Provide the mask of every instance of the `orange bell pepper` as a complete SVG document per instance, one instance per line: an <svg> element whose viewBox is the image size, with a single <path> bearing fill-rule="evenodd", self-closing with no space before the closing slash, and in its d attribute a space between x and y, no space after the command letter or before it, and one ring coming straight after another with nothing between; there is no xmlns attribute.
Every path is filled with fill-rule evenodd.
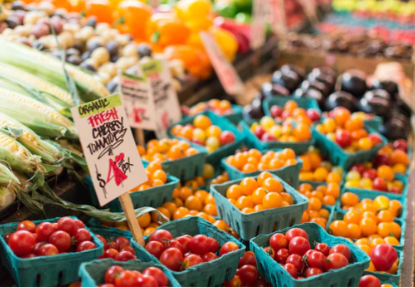
<svg viewBox="0 0 415 288"><path fill-rule="evenodd" d="M70 2L70 6L71 7L67 8L68 12L76 12L80 13L86 9L86 5L85 0L73 0L71 1Z"/></svg>
<svg viewBox="0 0 415 288"><path fill-rule="evenodd" d="M209 31L214 37L217 43L223 52L226 58L230 61L232 61L235 57L238 50L239 45L237 40L234 35L230 32L224 29L214 26L212 26L209 30Z"/></svg>
<svg viewBox="0 0 415 288"><path fill-rule="evenodd" d="M120 26L122 31L132 35L135 39L146 40L146 25L148 20L152 14L152 8L148 5L139 1L131 0L121 1L118 6L114 14L116 23L122 25L116 25L117 30Z"/></svg>
<svg viewBox="0 0 415 288"><path fill-rule="evenodd" d="M153 15L147 25L147 35L152 43L160 45L161 47L165 47L171 45L181 44L185 44L190 34L190 29L186 26L184 22L176 18L172 17L172 15L157 15L163 13L159 13Z"/></svg>
<svg viewBox="0 0 415 288"><path fill-rule="evenodd" d="M95 16L97 20L97 22L104 22L110 24L114 23L113 22L113 16L112 12L113 12L109 4L109 1L105 0L87 0L86 3L85 9L85 13L87 17L91 16Z"/></svg>
<svg viewBox="0 0 415 288"><path fill-rule="evenodd" d="M209 0L181 0L175 5L174 9L179 19L186 21L188 20L205 18L212 12L212 2Z"/></svg>
<svg viewBox="0 0 415 288"><path fill-rule="evenodd" d="M200 79L206 79L211 76L212 72L211 64L207 55L203 50L187 45L173 45L165 48L164 53L165 57L169 60L178 59L182 61L186 69L194 76Z"/></svg>

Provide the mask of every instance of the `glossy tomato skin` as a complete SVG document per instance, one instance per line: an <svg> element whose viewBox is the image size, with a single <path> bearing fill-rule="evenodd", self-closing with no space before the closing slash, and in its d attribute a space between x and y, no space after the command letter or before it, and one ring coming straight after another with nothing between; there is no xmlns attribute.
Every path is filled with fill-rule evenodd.
<svg viewBox="0 0 415 288"><path fill-rule="evenodd" d="M310 267L306 269L305 274L306 278L318 275L323 274L323 270L318 268L312 267Z"/></svg>
<svg viewBox="0 0 415 288"><path fill-rule="evenodd" d="M14 232L10 237L9 240L9 246L12 251L18 256L24 256L28 254L32 251L34 247L36 242L35 238L32 233L24 230Z"/></svg>
<svg viewBox="0 0 415 288"><path fill-rule="evenodd" d="M294 278L297 278L297 268L292 264L288 263L283 266L286 271Z"/></svg>
<svg viewBox="0 0 415 288"><path fill-rule="evenodd" d="M275 260L276 254L275 250L273 248L269 247L264 247L263 249L271 258Z"/></svg>
<svg viewBox="0 0 415 288"><path fill-rule="evenodd" d="M330 248L327 244L323 243L318 243L318 244L314 246L316 247L314 249L322 253L326 256L328 256L330 253Z"/></svg>
<svg viewBox="0 0 415 288"><path fill-rule="evenodd" d="M74 236L74 240L78 243L80 243L86 241L91 241L92 238L90 233L87 229L83 228L80 228L76 230Z"/></svg>
<svg viewBox="0 0 415 288"><path fill-rule="evenodd" d="M338 269L342 268L348 265L349 263L347 259L343 254L337 253L333 253L328 256L325 265L325 269L326 271Z"/></svg>
<svg viewBox="0 0 415 288"><path fill-rule="evenodd" d="M160 262L168 268L174 271L180 271L181 266L184 260L183 255L180 250L179 250L175 248L169 248L164 251L163 252L160 257Z"/></svg>
<svg viewBox="0 0 415 288"><path fill-rule="evenodd" d="M76 232L79 228L80 229L85 228L85 227L84 223L80 220L78 219L74 219L75 229Z"/></svg>
<svg viewBox="0 0 415 288"><path fill-rule="evenodd" d="M294 237L289 243L289 251L294 254L298 254L301 256L305 254L309 249L310 251L310 244L308 240L306 238L302 237Z"/></svg>
<svg viewBox="0 0 415 288"><path fill-rule="evenodd" d="M145 269L142 274L152 276L157 282L159 287L167 287L168 285L168 280L166 276L162 270L158 268L154 267L149 267Z"/></svg>
<svg viewBox="0 0 415 288"><path fill-rule="evenodd" d="M194 235L189 243L189 246L191 251L197 254L203 254L209 252L210 252L210 243L207 236L203 235Z"/></svg>
<svg viewBox="0 0 415 288"><path fill-rule="evenodd" d="M137 286L138 287L158 287L158 283L156 279L153 277L149 275L142 275L137 278L138 283Z"/></svg>
<svg viewBox="0 0 415 288"><path fill-rule="evenodd" d="M382 284L378 278L372 275L366 275L361 277L358 287L381 287Z"/></svg>
<svg viewBox="0 0 415 288"><path fill-rule="evenodd" d="M117 250L120 250L124 248L125 247L130 246L130 242L126 237L120 236L115 239L115 241L118 245L119 249Z"/></svg>
<svg viewBox="0 0 415 288"><path fill-rule="evenodd" d="M286 260L286 264L291 264L295 266L298 271L302 271L304 269L305 265L305 264L301 256L297 254L291 254Z"/></svg>
<svg viewBox="0 0 415 288"><path fill-rule="evenodd" d="M307 258L307 262L310 267L315 268L324 269L325 267L326 258L323 253L322 253L318 251L313 251Z"/></svg>
<svg viewBox="0 0 415 288"><path fill-rule="evenodd" d="M239 269L238 274L244 284L250 284L257 280L258 276L258 272L256 268L254 266L250 265L245 265L240 268Z"/></svg>
<svg viewBox="0 0 415 288"><path fill-rule="evenodd" d="M41 246L40 247L37 251L37 256L47 256L58 255L59 253L58 249L53 245L51 244L45 244Z"/></svg>
<svg viewBox="0 0 415 288"><path fill-rule="evenodd" d="M168 231L163 229L158 229L160 230L155 230L150 236L149 241L156 241L163 242L163 240L173 240L173 238L172 234Z"/></svg>
<svg viewBox="0 0 415 288"><path fill-rule="evenodd" d="M290 253L288 249L284 248L278 250L276 254L275 259L278 263L283 264L285 264L288 257L289 257Z"/></svg>
<svg viewBox="0 0 415 288"><path fill-rule="evenodd" d="M105 274L105 283L112 284L114 284L115 276L124 270L122 267L115 265L113 266L112 266L108 269L107 270Z"/></svg>
<svg viewBox="0 0 415 288"><path fill-rule="evenodd" d="M115 257L115 260L124 262L137 259L137 257L135 255L128 251L121 251L123 252L119 252Z"/></svg>
<svg viewBox="0 0 415 288"><path fill-rule="evenodd" d="M9 243L10 235L11 237L12 233L8 233L4 235L3 238L7 245Z"/></svg>
<svg viewBox="0 0 415 288"><path fill-rule="evenodd" d="M181 245L179 241L175 240L167 240L163 242L163 244L165 248L166 249L171 248L175 248L179 250L184 254L184 249L182 245Z"/></svg>
<svg viewBox="0 0 415 288"><path fill-rule="evenodd" d="M47 242L49 239L50 235L56 231L57 231L56 223L44 222L40 224L39 224L36 229L37 238L38 242Z"/></svg>
<svg viewBox="0 0 415 288"><path fill-rule="evenodd" d="M219 243L216 239L209 237L208 236L209 250L210 252L215 253L219 250Z"/></svg>
<svg viewBox="0 0 415 288"><path fill-rule="evenodd" d="M241 287L242 285L242 281L239 275L235 275L232 279L224 283L224 286L227 287Z"/></svg>
<svg viewBox="0 0 415 288"><path fill-rule="evenodd" d="M138 287L139 284L137 274L132 271L124 270L115 275L114 284L117 287Z"/></svg>
<svg viewBox="0 0 415 288"><path fill-rule="evenodd" d="M286 237L282 234L281 233L277 233L273 235L272 235L270 239L270 246L276 251L280 250L278 249L287 248L288 246L288 241Z"/></svg>
<svg viewBox="0 0 415 288"><path fill-rule="evenodd" d="M76 251L76 252L80 252L94 249L95 247L96 249L96 245L93 242L89 241L85 241L81 243L77 246Z"/></svg>
<svg viewBox="0 0 415 288"><path fill-rule="evenodd" d="M238 267L239 268L245 265L253 265L255 268L257 265L254 253L251 251L246 251L244 254L244 256L240 258L239 262Z"/></svg>
<svg viewBox="0 0 415 288"><path fill-rule="evenodd" d="M54 245L61 253L69 250L71 246L71 237L67 232L63 231L55 231L49 238L49 243Z"/></svg>
<svg viewBox="0 0 415 288"><path fill-rule="evenodd" d="M104 252L100 257L100 259L109 258L111 258L115 260L115 259L119 252L116 250L112 248L107 248L109 249L104 250Z"/></svg>
<svg viewBox="0 0 415 288"><path fill-rule="evenodd" d="M184 235L179 237L178 237L174 240L176 240L181 244L184 251L184 253L186 253L190 251L189 242L191 241L192 237L190 236L190 239L188 236L190 235Z"/></svg>
<svg viewBox="0 0 415 288"><path fill-rule="evenodd" d="M36 231L36 226L32 221L28 220L23 220L25 221L20 222L17 227L16 230L18 231L23 230L33 233L37 232Z"/></svg>
<svg viewBox="0 0 415 288"><path fill-rule="evenodd" d="M104 247L103 246L104 250L105 250L109 248L108 246L108 242L107 241L103 236L96 234L95 236L102 242Z"/></svg>
<svg viewBox="0 0 415 288"><path fill-rule="evenodd" d="M370 256L371 260L378 271L386 271L390 269L396 260L398 256L398 255L396 251L391 245L387 244L379 244L373 248L370 254Z"/></svg>
<svg viewBox="0 0 415 288"><path fill-rule="evenodd" d="M184 258L184 263L182 267L182 270L188 269L189 268L200 264L204 262L202 258L200 256L193 254L189 255Z"/></svg>
<svg viewBox="0 0 415 288"><path fill-rule="evenodd" d="M130 246L127 246L123 248L123 250L122 248L120 252L126 251L129 252L134 255L136 254L134 249Z"/></svg>
<svg viewBox="0 0 415 288"><path fill-rule="evenodd" d="M239 247L236 243L232 242L227 242L221 247L220 252L220 256L222 256L223 255L239 249Z"/></svg>
<svg viewBox="0 0 415 288"><path fill-rule="evenodd" d="M297 236L303 237L308 240L308 235L303 229L299 228L292 228L286 232L285 236L289 243L294 237L299 237Z"/></svg>
<svg viewBox="0 0 415 288"><path fill-rule="evenodd" d="M348 260L350 260L351 254L350 250L349 249L346 245L340 244L333 246L330 250L329 254L335 253L339 253L344 255L347 259Z"/></svg>
<svg viewBox="0 0 415 288"><path fill-rule="evenodd" d="M59 219L57 223L58 227L58 230L61 230L67 232L70 236L74 235L75 231L75 225L74 219L73 219L69 217L63 217Z"/></svg>
<svg viewBox="0 0 415 288"><path fill-rule="evenodd" d="M145 249L151 254L157 258L160 258L161 255L165 249L165 247L161 242L155 241L151 241L146 244Z"/></svg>
<svg viewBox="0 0 415 288"><path fill-rule="evenodd" d="M218 258L218 257L215 253L211 252L209 252L204 254L203 253L202 258L204 262L209 262L214 260Z"/></svg>

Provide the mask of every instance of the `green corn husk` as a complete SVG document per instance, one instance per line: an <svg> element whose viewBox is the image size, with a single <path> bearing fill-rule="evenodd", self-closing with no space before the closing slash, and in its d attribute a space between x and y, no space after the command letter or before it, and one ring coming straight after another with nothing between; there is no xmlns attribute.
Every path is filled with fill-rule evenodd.
<svg viewBox="0 0 415 288"><path fill-rule="evenodd" d="M62 137L74 139L78 138L75 126L71 121L50 107L38 101L8 90L0 88L0 112L19 120L23 124L30 128L41 136L56 138Z"/></svg>
<svg viewBox="0 0 415 288"><path fill-rule="evenodd" d="M63 156L59 149L52 145L46 141L42 140L36 133L16 120L0 112L0 128L5 129L32 153L41 157L43 163L50 164L54 165L55 164L62 159Z"/></svg>
<svg viewBox="0 0 415 288"><path fill-rule="evenodd" d="M19 68L39 77L69 92L65 78L65 74L61 62L49 55L21 44L9 42L2 37L0 37L0 62L6 63ZM65 68L70 76L74 81L82 99L85 101L90 101L109 96L108 90L100 83L94 79L92 75L84 72L77 67L68 63L65 64Z"/></svg>
<svg viewBox="0 0 415 288"><path fill-rule="evenodd" d="M4 88L35 99L41 102L49 105L55 109L60 110L73 107L74 103L70 93L40 78L15 67L8 65L4 63L0 63L0 87Z"/></svg>
<svg viewBox="0 0 415 288"><path fill-rule="evenodd" d="M11 204L15 201L16 197L15 193L14 193L5 187L0 187L0 210L10 205Z"/></svg>
<svg viewBox="0 0 415 288"><path fill-rule="evenodd" d="M33 174L39 169L43 169L40 164L41 162L40 157L32 155L28 149L27 149L15 139L11 137L7 134L0 131L0 161L3 161L9 165L13 169L25 173Z"/></svg>
<svg viewBox="0 0 415 288"><path fill-rule="evenodd" d="M9 170L9 168L4 165L5 164L0 163L0 184L3 186L7 186L12 188L16 188L20 183L19 179Z"/></svg>

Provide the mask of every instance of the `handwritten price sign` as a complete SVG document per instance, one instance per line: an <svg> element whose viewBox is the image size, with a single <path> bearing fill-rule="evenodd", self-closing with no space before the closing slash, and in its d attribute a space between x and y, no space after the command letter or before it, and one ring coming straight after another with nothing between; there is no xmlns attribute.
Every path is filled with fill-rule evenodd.
<svg viewBox="0 0 415 288"><path fill-rule="evenodd" d="M244 87L242 82L239 76L230 62L226 58L217 43L213 36L208 32L203 31L199 33L206 51L213 66L227 94L231 95L235 95L243 92Z"/></svg>
<svg viewBox="0 0 415 288"><path fill-rule="evenodd" d="M266 24L269 19L270 11L270 4L269 0L264 0L260 1L253 1L253 11L252 15L253 15L251 27L251 39L250 44L251 48L255 50L260 47L265 43L266 39Z"/></svg>
<svg viewBox="0 0 415 288"><path fill-rule="evenodd" d="M124 106L122 104L120 96L117 94L111 96L87 103L71 109L74 120L78 130L83 150L86 158L93 182L97 197L101 206L106 204L130 190L148 180L140 157L137 151L134 139L128 121Z"/></svg>

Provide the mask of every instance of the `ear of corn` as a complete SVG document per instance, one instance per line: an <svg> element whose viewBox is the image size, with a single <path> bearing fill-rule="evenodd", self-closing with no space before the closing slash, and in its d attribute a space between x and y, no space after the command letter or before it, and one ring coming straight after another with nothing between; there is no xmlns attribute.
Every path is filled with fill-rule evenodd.
<svg viewBox="0 0 415 288"><path fill-rule="evenodd" d="M43 163L50 164L54 164L63 157L60 151L54 146L43 140L33 131L16 120L0 112L0 128L7 129L13 134L13 130L18 130L16 131L21 132L17 135L13 135L16 139L32 153L41 157Z"/></svg>
<svg viewBox="0 0 415 288"><path fill-rule="evenodd" d="M73 107L74 105L71 95L66 91L40 78L15 67L0 62L0 87L20 93L20 94L34 98L34 94L40 94L54 109L59 110L66 108Z"/></svg>
<svg viewBox="0 0 415 288"><path fill-rule="evenodd" d="M0 187L0 210L8 206L14 202L16 198L16 196L14 192L10 190L6 187Z"/></svg>
<svg viewBox="0 0 415 288"><path fill-rule="evenodd" d="M0 88L0 112L19 120L23 124L30 128L41 136L57 138L59 137L78 138L75 126L70 120L66 118L50 107L38 101L8 90Z"/></svg>
<svg viewBox="0 0 415 288"><path fill-rule="evenodd" d="M68 90L63 70L62 63L57 59L44 53L21 44L9 42L2 37L0 37L0 62L6 63L26 71L58 86L63 89ZM85 101L95 100L99 98L109 96L108 90L100 83L93 78L93 76L80 70L78 67L66 63L65 68L76 84L77 89L79 90L81 98Z"/></svg>
<svg viewBox="0 0 415 288"><path fill-rule="evenodd" d="M20 182L18 178L9 170L9 168L4 165L5 164L0 163L0 184L3 186L7 186L16 187Z"/></svg>
<svg viewBox="0 0 415 288"><path fill-rule="evenodd" d="M29 150L27 149L21 144L16 140L5 133L0 131L0 161L4 161L8 165L14 170L26 173L30 173L32 174L36 172L36 170L40 168L40 157L31 154Z"/></svg>

